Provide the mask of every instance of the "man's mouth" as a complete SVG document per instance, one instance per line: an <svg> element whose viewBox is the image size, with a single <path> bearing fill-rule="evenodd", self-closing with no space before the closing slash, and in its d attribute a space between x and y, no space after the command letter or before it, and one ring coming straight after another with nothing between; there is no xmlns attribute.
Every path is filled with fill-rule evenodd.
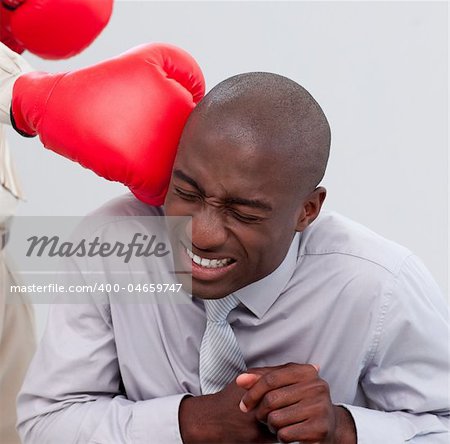
<svg viewBox="0 0 450 444"><path fill-rule="evenodd" d="M193 253L189 248L185 247L187 255L189 256L194 263L202 267L210 269L223 268L229 265L235 261L231 258L220 258L210 259L201 257Z"/></svg>

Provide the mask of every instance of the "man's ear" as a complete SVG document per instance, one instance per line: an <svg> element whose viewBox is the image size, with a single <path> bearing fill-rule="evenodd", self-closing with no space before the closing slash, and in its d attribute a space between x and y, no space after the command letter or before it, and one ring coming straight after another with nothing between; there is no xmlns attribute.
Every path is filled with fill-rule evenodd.
<svg viewBox="0 0 450 444"><path fill-rule="evenodd" d="M323 187L317 187L314 191L307 196L304 201L301 209L300 214L297 220L296 231L302 231L316 219L320 212L323 203L326 197L327 190Z"/></svg>

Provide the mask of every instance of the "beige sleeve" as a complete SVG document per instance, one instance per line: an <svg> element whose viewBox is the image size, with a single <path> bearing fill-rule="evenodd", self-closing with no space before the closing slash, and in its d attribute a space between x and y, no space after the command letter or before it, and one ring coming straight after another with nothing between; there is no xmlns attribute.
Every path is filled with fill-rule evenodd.
<svg viewBox="0 0 450 444"><path fill-rule="evenodd" d="M16 419L16 397L21 386L27 369L35 350L35 330L32 306L17 300L17 294L13 300L8 299L10 285L14 284L14 276L7 266L1 244L0 246L0 413L0 444L13 444L20 443L15 427ZM0 235L6 230L8 221L14 213L18 200L21 196L21 192L5 137L4 126L0 123Z"/></svg>
<svg viewBox="0 0 450 444"><path fill-rule="evenodd" d="M16 171L14 167L10 151L5 135L5 129L4 125L0 124L0 192L5 190L15 198L22 200L23 196ZM0 205L3 214L4 212L5 205Z"/></svg>
<svg viewBox="0 0 450 444"><path fill-rule="evenodd" d="M0 122L7 124L11 124L10 117L10 110L14 84L18 77L33 70L26 60L20 55L13 51L0 41Z"/></svg>
<svg viewBox="0 0 450 444"><path fill-rule="evenodd" d="M15 283L13 275L7 267L0 251L0 413L0 444L12 444L21 443L15 429L16 417L16 397L21 386L29 364L35 350L35 331L33 310L31 305L22 303L16 299L7 304L9 287Z"/></svg>

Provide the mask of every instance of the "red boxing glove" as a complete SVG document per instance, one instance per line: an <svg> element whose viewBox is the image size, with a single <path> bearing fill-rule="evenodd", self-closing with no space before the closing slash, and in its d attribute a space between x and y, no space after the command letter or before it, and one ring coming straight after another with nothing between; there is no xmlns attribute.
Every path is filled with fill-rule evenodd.
<svg viewBox="0 0 450 444"><path fill-rule="evenodd" d="M9 9L12 10L16 9L19 6L23 3L24 3L25 0L2 0L3 5Z"/></svg>
<svg viewBox="0 0 450 444"><path fill-rule="evenodd" d="M11 30L11 25L10 21L12 12L14 7L8 3L7 4L0 0L0 41L7 46L16 53L21 54L26 48L13 37Z"/></svg>
<svg viewBox="0 0 450 444"><path fill-rule="evenodd" d="M0 0L0 40L13 50L19 53L26 49L38 56L47 59L58 59L67 58L77 54L90 45L104 28L108 22L112 12L113 0Z"/></svg>
<svg viewBox="0 0 450 444"><path fill-rule="evenodd" d="M119 56L84 69L67 73L53 74L32 72L20 76L14 84L11 114L14 126L21 134L32 136L38 134L44 146L68 158L78 162L106 179L121 182L129 187L138 199L153 205L162 205L167 189L176 152L183 127L190 113L203 96L205 88L203 75L195 60L186 52L174 46L163 44L146 44L130 50Z"/></svg>

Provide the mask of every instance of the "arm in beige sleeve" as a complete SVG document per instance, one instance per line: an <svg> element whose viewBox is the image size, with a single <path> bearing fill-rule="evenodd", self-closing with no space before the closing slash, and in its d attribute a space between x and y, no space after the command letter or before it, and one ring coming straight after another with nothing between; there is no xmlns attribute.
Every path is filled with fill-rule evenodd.
<svg viewBox="0 0 450 444"><path fill-rule="evenodd" d="M18 77L27 72L32 71L32 68L24 58L10 49L2 43L0 43L0 123L11 124L10 117L10 109L14 84Z"/></svg>

